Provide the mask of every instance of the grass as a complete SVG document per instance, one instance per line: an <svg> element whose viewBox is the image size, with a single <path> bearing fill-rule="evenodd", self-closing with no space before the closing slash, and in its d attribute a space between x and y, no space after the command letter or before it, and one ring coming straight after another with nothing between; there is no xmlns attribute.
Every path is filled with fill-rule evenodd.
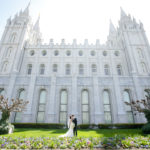
<svg viewBox="0 0 150 150"><path fill-rule="evenodd" d="M142 135L142 133L140 129L97 129L93 130L85 129L80 129L82 130L78 130L78 137L114 137L115 135L119 135L127 137L128 136L135 137L133 136L138 136ZM58 136L63 134L67 132L67 130L61 129L48 129L40 128L42 129L28 128L16 128L14 132L15 133L5 135L1 135L1 136L18 137L58 137Z"/></svg>

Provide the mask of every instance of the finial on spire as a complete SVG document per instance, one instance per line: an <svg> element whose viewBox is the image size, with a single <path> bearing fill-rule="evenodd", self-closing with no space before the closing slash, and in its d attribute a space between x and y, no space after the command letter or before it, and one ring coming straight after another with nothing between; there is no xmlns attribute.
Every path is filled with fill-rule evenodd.
<svg viewBox="0 0 150 150"><path fill-rule="evenodd" d="M120 7L121 15L121 17L123 17L127 16L123 9L121 8L123 7Z"/></svg>

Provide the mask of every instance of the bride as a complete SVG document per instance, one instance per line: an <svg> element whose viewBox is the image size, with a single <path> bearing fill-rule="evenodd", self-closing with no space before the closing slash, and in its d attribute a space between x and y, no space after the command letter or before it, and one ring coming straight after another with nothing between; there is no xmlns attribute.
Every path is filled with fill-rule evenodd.
<svg viewBox="0 0 150 150"><path fill-rule="evenodd" d="M66 134L59 136L60 137L73 137L74 135L73 130L75 126L75 125L72 120L73 120L72 116L70 116L68 122L68 127L69 129Z"/></svg>

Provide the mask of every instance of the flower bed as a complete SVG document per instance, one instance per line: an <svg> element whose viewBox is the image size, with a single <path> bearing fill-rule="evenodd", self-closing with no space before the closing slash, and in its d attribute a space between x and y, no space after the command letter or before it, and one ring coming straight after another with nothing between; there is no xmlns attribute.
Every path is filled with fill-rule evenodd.
<svg viewBox="0 0 150 150"><path fill-rule="evenodd" d="M93 137L88 138L78 137L80 138L73 137L75 138L58 138L50 137L52 138L46 137L35 138L17 137L6 137L2 136L4 137L0 137L0 149L77 149L86 148L90 149L97 148L106 148L110 149L115 148L115 149L120 148L150 148L150 136L148 137L138 136L140 137L131 137L125 138L120 136L116 136L112 138L91 138Z"/></svg>

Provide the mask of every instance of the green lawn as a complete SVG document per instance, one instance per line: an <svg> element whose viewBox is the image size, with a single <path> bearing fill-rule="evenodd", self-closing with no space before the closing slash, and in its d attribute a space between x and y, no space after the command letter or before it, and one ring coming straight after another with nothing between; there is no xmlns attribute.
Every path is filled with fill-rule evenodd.
<svg viewBox="0 0 150 150"><path fill-rule="evenodd" d="M116 135L122 135L126 137L127 136L133 136L131 137L142 135L141 130L139 129L101 129L93 130L85 129L81 129L83 130L78 130L78 137L114 137ZM26 128L17 128L13 134L7 135L0 135L2 136L19 137L56 137L63 134L67 132L67 130L59 129L44 129Z"/></svg>

